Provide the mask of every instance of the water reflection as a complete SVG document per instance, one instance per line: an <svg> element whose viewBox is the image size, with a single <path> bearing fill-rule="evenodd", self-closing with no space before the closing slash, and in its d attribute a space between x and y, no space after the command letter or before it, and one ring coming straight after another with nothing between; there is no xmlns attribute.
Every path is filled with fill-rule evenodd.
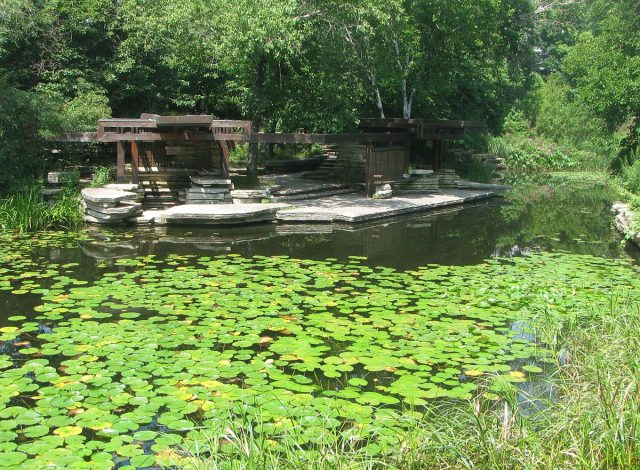
<svg viewBox="0 0 640 470"><path fill-rule="evenodd" d="M542 189L538 193L518 194L473 205L429 213L419 217L411 216L357 225L271 224L224 228L180 227L151 227L132 231L128 229L106 231L96 228L91 228L92 240L81 244L84 255L107 263L118 258L145 255L238 253L245 256L262 255L284 255L306 259L346 258L353 255L366 257L371 265L387 266L399 269L410 269L430 263L466 265L479 263L492 256L518 256L534 251L567 251L611 258L638 254L631 248L624 249L611 226L613 216L609 211L611 200L609 192L573 189L565 191Z"/></svg>

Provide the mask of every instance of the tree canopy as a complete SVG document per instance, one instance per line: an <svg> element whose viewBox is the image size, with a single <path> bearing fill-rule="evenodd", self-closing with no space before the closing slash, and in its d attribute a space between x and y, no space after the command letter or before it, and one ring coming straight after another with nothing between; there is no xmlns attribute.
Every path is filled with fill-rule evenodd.
<svg viewBox="0 0 640 470"><path fill-rule="evenodd" d="M486 120L498 132L511 108L530 102L544 82L546 93L538 102L541 128L558 133L557 115L576 122L567 126L580 136L604 126L611 132L623 125L635 130L640 112L639 5L636 0L269 0L194 0L187 2L169 0L0 0L0 82L4 86L0 102L0 137L15 159L24 135L45 135L67 130L93 130L98 117L137 117L142 111L166 114L209 113L218 117L251 119L260 128L272 131L340 132L356 128L359 118L379 116Z"/></svg>

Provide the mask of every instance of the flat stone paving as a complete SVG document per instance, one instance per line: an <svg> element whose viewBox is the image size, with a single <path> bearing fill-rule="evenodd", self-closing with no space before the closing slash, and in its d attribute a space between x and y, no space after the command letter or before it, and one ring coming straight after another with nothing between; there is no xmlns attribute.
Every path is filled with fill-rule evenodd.
<svg viewBox="0 0 640 470"><path fill-rule="evenodd" d="M285 204L186 204L173 207L163 211L156 212L154 218L156 223L161 225L182 224L211 225L230 225L259 222L271 221L275 220L277 211L288 206Z"/></svg>
<svg viewBox="0 0 640 470"><path fill-rule="evenodd" d="M354 223L422 211L465 203L494 196L494 192L479 190L455 190L451 189L427 194L400 194L390 199L382 200L368 199L361 195L348 194L313 200L303 201L296 201L294 208L282 209L277 212L277 220L283 222L313 222L320 223L343 222Z"/></svg>
<svg viewBox="0 0 640 470"><path fill-rule="evenodd" d="M420 212L449 206L453 206L494 196L494 192L483 190L458 190L453 189L427 194L399 194L390 199L382 200L368 199L362 194L345 194L318 199L295 201L290 204L281 203L229 204L187 204L160 211L145 211L143 218L153 219L156 225L178 225L182 224L203 225L235 225L249 223L275 221L286 223L330 223L334 222L357 223L388 217Z"/></svg>

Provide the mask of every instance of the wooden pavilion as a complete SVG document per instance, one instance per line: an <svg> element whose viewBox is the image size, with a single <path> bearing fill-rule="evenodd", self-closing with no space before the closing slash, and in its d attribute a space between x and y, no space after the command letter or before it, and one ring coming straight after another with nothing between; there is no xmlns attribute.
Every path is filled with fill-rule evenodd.
<svg viewBox="0 0 640 470"><path fill-rule="evenodd" d="M160 116L153 114L143 114L137 119L102 119L98 121L97 142L116 143L116 168L118 182L126 180L126 160L130 161L131 181L142 184L161 195L162 191L167 193L188 187L190 176L201 173L229 178L229 147L237 142L272 144L332 144L338 146L338 160L343 156L346 163L340 169L341 177L366 184L369 195L375 182L399 180L408 168L411 148L417 141L432 140L434 149L433 164L435 170L442 165L443 140L461 139L469 131L481 131L485 129L485 123L470 121L448 121L385 119L363 119L360 124L363 132L346 134L276 133L254 132L252 122L240 120L218 120L209 115Z"/></svg>

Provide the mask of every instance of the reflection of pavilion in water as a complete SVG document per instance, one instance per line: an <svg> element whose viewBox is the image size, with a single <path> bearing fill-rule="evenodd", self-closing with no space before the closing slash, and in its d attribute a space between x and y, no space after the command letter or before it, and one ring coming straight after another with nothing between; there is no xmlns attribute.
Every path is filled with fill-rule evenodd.
<svg viewBox="0 0 640 470"><path fill-rule="evenodd" d="M498 218L499 203L492 201L473 206L452 208L417 217L409 216L355 225L327 224L268 224L226 228L178 227L152 227L131 231L108 230L91 228L92 239L81 244L85 255L103 261L146 255L193 254L208 256L234 252L244 256L263 255L286 255L297 258L318 259L334 258L345 259L349 256L364 256L373 264L403 268L431 263L461 264L476 263L495 254L497 234L495 225L486 224L487 217Z"/></svg>

